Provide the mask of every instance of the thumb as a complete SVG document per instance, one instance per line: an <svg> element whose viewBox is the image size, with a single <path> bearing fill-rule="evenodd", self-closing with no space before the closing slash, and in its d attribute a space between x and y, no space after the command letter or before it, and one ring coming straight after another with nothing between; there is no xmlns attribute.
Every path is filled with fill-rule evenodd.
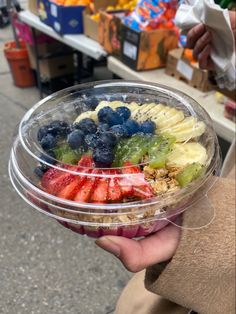
<svg viewBox="0 0 236 314"><path fill-rule="evenodd" d="M120 259L123 264L129 271L133 272L137 272L147 267L161 262L166 261L172 258L178 245L179 240L180 236L180 228L176 227L170 224L169 226L158 232L139 241L125 238L124 237L108 236L103 237L97 240L96 243L98 246L109 252L113 254Z"/></svg>

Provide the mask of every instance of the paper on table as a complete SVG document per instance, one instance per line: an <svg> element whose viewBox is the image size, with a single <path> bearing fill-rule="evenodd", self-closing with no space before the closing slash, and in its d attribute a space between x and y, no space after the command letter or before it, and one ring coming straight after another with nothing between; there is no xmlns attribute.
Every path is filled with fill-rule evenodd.
<svg viewBox="0 0 236 314"><path fill-rule="evenodd" d="M207 28L211 31L212 37L212 46L211 57L216 67L216 78L217 82L220 87L225 87L229 89L234 89L235 87L236 70L235 61L236 56L235 51L235 41L230 23L229 12L220 8L220 6L215 4L213 0L185 0L180 6L177 12L175 20L176 24L183 30L186 31L198 24L201 23L205 24Z"/></svg>

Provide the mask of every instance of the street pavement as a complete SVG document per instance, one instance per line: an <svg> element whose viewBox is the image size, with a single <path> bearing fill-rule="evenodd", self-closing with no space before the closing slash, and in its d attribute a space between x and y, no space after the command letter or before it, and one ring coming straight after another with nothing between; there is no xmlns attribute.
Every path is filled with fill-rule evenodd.
<svg viewBox="0 0 236 314"><path fill-rule="evenodd" d="M0 197L1 201L0 218L0 314L104 314L113 313L118 296L128 280L131 276L115 258L95 246L94 240L86 237L80 236L62 227L55 221L37 212L21 200L12 187L9 179L7 170L10 150L14 135L17 130L17 125L26 111L39 100L38 95L38 90L34 88L21 89L14 86L11 75L3 54L3 42L12 39L12 33L10 28L0 29L0 154L1 158L0 167Z"/></svg>

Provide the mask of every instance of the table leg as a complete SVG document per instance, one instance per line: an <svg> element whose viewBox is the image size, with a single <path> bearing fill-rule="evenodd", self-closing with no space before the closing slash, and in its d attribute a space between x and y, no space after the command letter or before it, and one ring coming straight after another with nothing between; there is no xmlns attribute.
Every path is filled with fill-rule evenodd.
<svg viewBox="0 0 236 314"><path fill-rule="evenodd" d="M37 40L36 32L35 28L32 28L32 32L34 45L34 49L36 60L36 70L37 80L37 84L39 91L40 99L44 98L43 97L43 94L41 78L40 72L39 57L40 57L39 54Z"/></svg>

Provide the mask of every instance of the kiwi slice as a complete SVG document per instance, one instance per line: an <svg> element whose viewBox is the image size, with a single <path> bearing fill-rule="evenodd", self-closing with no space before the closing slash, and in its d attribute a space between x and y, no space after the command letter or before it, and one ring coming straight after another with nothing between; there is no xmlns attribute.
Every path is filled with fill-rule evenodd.
<svg viewBox="0 0 236 314"><path fill-rule="evenodd" d="M185 187L193 181L195 180L203 174L206 168L199 163L194 163L185 167L181 172L177 174L176 179L180 185L181 187Z"/></svg>
<svg viewBox="0 0 236 314"><path fill-rule="evenodd" d="M61 162L69 164L76 164L80 159L82 155L82 153L79 149L77 150L72 150L68 144L61 144L61 145L56 147L54 150L55 156L56 154L56 159Z"/></svg>
<svg viewBox="0 0 236 314"><path fill-rule="evenodd" d="M170 136L157 136L155 137L154 137L150 144L148 152L150 162L150 166L153 168L164 168L166 164L167 157L173 146L175 142L176 141L174 137Z"/></svg>

